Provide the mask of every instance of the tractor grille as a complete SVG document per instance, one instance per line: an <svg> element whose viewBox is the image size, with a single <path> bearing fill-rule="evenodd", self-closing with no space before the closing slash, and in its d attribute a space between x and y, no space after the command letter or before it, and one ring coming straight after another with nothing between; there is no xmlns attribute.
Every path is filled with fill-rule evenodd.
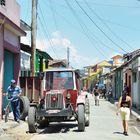
<svg viewBox="0 0 140 140"><path fill-rule="evenodd" d="M47 94L46 97L46 108L47 110L52 109L63 109L64 105L63 107L63 95L61 94L54 94L50 93L52 94ZM53 100L54 97L56 100Z"/></svg>

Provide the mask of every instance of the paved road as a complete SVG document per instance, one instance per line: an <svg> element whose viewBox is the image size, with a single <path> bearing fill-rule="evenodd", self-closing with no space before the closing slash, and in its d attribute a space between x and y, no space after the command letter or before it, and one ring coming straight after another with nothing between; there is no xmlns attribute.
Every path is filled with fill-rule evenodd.
<svg viewBox="0 0 140 140"><path fill-rule="evenodd" d="M26 122L21 122L21 124L12 129L7 130L5 135L0 136L0 140L50 140L98 140L126 140L124 139L130 140L135 139L133 140L138 140L140 139L140 135L139 131L135 131L138 129L136 128L140 126L140 123L137 123L135 118L131 118L129 128L129 136L127 137L122 134L122 128L120 116L116 116L115 111L115 106L112 104L106 101L102 100L100 102L100 106L94 106L94 100L92 96L90 99L90 113L91 111L90 120L90 126L86 128L85 132L78 132L77 129L77 122L61 123L54 123L50 125L50 127L43 129L39 129L39 133L31 134L28 133L28 126ZM11 121L8 123L12 123L16 123Z"/></svg>
<svg viewBox="0 0 140 140"><path fill-rule="evenodd" d="M92 97L90 100L91 107L90 109L91 111L90 122L90 126L86 128L85 132L78 132L77 129L77 123L75 122L53 124L49 127L43 130L38 134L36 134L30 139L33 140L46 140L44 139L51 140L78 140L90 140L94 139L99 140L126 140L124 139L130 140L135 139L133 140L138 140L140 139L140 135L137 132L133 126L133 124L134 120L132 118L130 122L131 124L129 128L129 136L125 136L121 133L123 132L121 124L120 116L116 116L115 111L115 106L106 101L102 100L100 102L100 106L94 106L94 101Z"/></svg>

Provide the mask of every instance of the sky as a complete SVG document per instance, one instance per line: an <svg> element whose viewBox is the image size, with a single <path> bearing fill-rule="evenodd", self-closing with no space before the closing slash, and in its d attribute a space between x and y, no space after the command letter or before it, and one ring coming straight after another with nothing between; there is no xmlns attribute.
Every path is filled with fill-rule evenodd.
<svg viewBox="0 0 140 140"><path fill-rule="evenodd" d="M82 68L90 65L94 65L104 60L109 61L115 55L122 55L140 48L140 0L38 0L37 9L37 34L36 47L46 52L54 59L67 59L67 49L69 46L69 54L70 66L77 68ZM17 0L21 8L21 19L24 20L27 24L31 25L31 0ZM26 38L22 39L26 44L30 44L31 40L29 34Z"/></svg>

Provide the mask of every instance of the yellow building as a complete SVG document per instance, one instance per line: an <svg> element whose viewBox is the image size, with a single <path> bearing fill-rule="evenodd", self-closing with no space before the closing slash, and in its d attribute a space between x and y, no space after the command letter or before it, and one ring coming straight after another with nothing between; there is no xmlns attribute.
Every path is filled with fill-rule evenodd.
<svg viewBox="0 0 140 140"><path fill-rule="evenodd" d="M97 75L97 74L101 72L103 67L110 67L113 65L108 62L109 61L104 60L95 65L84 67L85 71L86 71L86 75L89 76Z"/></svg>
<svg viewBox="0 0 140 140"><path fill-rule="evenodd" d="M86 87L88 88L92 85L91 84L93 81L94 79L94 82L97 82L97 76L101 71L102 73L103 67L112 67L112 63L111 65L108 61L104 60L95 65L84 67L85 71L85 73L87 77L85 80L85 82L84 82Z"/></svg>

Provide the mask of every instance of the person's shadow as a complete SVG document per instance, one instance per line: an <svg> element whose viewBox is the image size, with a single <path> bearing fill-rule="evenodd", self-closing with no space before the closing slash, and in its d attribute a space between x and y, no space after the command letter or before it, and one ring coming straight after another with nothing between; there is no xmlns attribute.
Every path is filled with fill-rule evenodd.
<svg viewBox="0 0 140 140"><path fill-rule="evenodd" d="M121 132L113 132L113 134L123 135L123 133Z"/></svg>

